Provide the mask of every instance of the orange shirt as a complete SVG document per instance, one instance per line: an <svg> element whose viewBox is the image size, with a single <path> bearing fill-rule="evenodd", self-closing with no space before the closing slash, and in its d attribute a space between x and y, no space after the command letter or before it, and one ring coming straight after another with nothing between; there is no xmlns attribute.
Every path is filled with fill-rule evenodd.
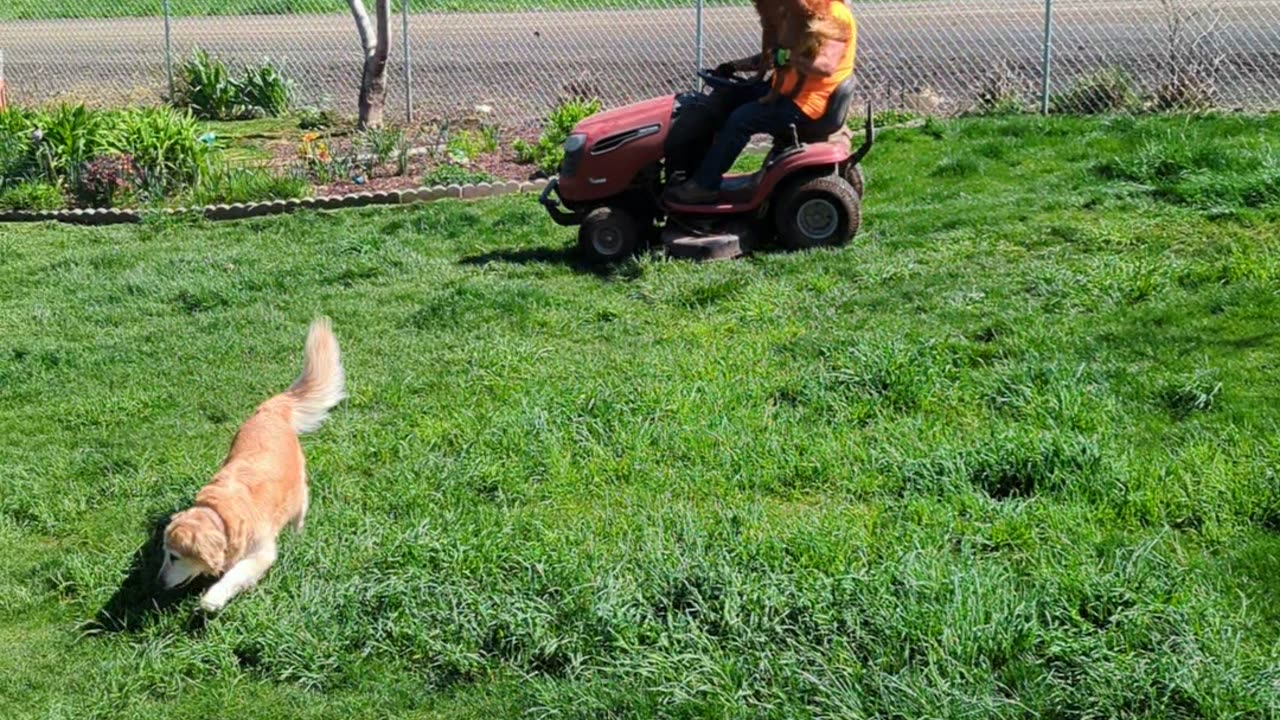
<svg viewBox="0 0 1280 720"><path fill-rule="evenodd" d="M773 86L783 96L790 97L806 116L812 119L819 119L827 109L828 99L836 88L846 79L852 75L857 45L857 24L850 9L844 0L832 0L830 7L832 17L849 25L850 37L840 61L834 73L828 77L801 75L791 64L775 70ZM796 84L800 84L798 93Z"/></svg>

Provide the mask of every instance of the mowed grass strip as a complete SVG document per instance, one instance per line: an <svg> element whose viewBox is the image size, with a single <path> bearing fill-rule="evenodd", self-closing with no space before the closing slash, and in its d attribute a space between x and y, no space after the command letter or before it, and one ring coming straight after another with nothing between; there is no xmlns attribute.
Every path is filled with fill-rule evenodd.
<svg viewBox="0 0 1280 720"><path fill-rule="evenodd" d="M153 221L129 228L0 225L0 678L5 717L786 717L1267 717L1280 713L1280 483L1280 196L1279 117L1024 119L943 122L885 133L869 160L864 233L846 248L704 266L646 257L606 271L579 265L570 232L552 225L530 197L221 223ZM193 620L193 597L151 612L143 602L112 602L159 520L188 502L218 465L239 422L297 375L306 323L321 312L332 317L346 357L351 397L306 444L314 499L305 533L284 536L280 561L263 583L206 624Z"/></svg>

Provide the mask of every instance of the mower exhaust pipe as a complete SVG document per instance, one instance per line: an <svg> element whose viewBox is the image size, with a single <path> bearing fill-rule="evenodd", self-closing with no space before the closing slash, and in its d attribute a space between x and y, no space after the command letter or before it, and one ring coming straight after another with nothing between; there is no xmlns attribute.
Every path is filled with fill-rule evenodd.
<svg viewBox="0 0 1280 720"><path fill-rule="evenodd" d="M851 164L856 165L868 154L874 142L874 124L872 107L869 102L866 107L865 132L865 139L861 146L856 149L850 159Z"/></svg>

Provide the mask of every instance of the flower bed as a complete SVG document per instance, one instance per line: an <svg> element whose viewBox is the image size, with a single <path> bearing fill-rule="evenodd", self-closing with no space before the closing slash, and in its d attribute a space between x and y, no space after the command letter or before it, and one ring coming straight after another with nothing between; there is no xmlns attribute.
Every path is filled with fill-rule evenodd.
<svg viewBox="0 0 1280 720"><path fill-rule="evenodd" d="M211 166L217 149L190 114L167 108L136 109L113 112L89 110L82 106L64 106L47 112L12 108L0 112L0 209L54 209L67 206L116 206L149 202L174 196L199 183L203 173Z"/></svg>
<svg viewBox="0 0 1280 720"><path fill-rule="evenodd" d="M11 108L0 112L0 210L46 211L82 208L165 208L253 202L413 189L423 187L518 181L545 176L544 168L558 159L545 153L532 157L528 148L557 146L553 132L530 128L523 131L501 130L481 118L361 131L325 113L307 110L283 117L228 121L198 121L190 111L162 107L115 111L91 110L81 106L64 106L48 110Z"/></svg>

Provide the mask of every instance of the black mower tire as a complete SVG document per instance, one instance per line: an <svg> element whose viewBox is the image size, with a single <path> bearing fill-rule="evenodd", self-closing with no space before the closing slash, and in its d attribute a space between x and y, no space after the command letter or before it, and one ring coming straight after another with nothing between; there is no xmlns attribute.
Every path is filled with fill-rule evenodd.
<svg viewBox="0 0 1280 720"><path fill-rule="evenodd" d="M774 220L778 236L786 247L796 250L844 245L854 237L860 227L861 199L851 184L841 176L825 175L801 181L785 189L776 205Z"/></svg>
<svg viewBox="0 0 1280 720"><path fill-rule="evenodd" d="M624 209L613 206L603 206L591 210L584 218L579 228L578 240L580 251L591 261L602 263L611 263L623 260L631 256L636 252L640 233L640 229L635 219Z"/></svg>
<svg viewBox="0 0 1280 720"><path fill-rule="evenodd" d="M866 197L864 192L865 184L864 177L860 165L856 164L852 164L847 167L843 174L844 179L852 186L855 192L860 199Z"/></svg>

